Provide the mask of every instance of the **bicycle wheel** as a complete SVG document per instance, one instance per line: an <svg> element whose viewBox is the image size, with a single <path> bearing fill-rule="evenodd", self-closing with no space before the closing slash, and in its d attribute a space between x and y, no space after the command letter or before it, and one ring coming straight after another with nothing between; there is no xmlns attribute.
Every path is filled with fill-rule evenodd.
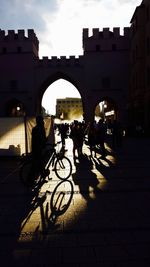
<svg viewBox="0 0 150 267"><path fill-rule="evenodd" d="M32 162L30 161L25 162L21 167L20 170L20 179L22 183L26 186L30 186L31 185L31 181L32 177L31 178L32 174Z"/></svg>
<svg viewBox="0 0 150 267"><path fill-rule="evenodd" d="M69 178L72 172L72 166L71 161L66 157L64 156L61 158L56 159L54 170L58 178L62 180L65 180Z"/></svg>

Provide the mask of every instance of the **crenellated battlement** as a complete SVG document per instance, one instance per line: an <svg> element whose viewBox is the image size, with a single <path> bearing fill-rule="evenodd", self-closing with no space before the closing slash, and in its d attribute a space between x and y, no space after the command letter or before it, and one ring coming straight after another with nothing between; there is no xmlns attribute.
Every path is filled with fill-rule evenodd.
<svg viewBox="0 0 150 267"><path fill-rule="evenodd" d="M0 30L0 42L11 41L11 42L14 41L20 41L29 40L33 42L37 43L39 42L37 37L33 29L29 29L27 30L27 34L25 34L25 30L21 29L20 29L16 32L13 30L3 31L5 30Z"/></svg>
<svg viewBox="0 0 150 267"><path fill-rule="evenodd" d="M26 33L25 30L20 29L16 32L13 30L8 30L7 32L3 30L0 30L0 54L20 53L34 53L35 56L38 57L39 43L39 41L33 29L28 29Z"/></svg>
<svg viewBox="0 0 150 267"><path fill-rule="evenodd" d="M88 28L84 28L83 31L83 47L84 53L99 52L123 51L128 50L129 48L130 28L126 27L123 28L123 34L120 33L120 28L118 27L114 27L113 30L110 30L110 28L103 28L102 32L101 30L100 32L99 28L94 28L93 27L91 36L89 33L89 29Z"/></svg>
<svg viewBox="0 0 150 267"><path fill-rule="evenodd" d="M53 67L66 67L70 66L69 67L73 66L80 67L82 64L83 60L83 56L76 57L74 56L67 57L65 56L61 56L60 58L55 56L50 57L52 58L44 57L43 58L39 60L39 64L40 66Z"/></svg>
<svg viewBox="0 0 150 267"><path fill-rule="evenodd" d="M103 28L103 29L101 32L99 28L93 28L92 31L92 35L89 34L89 30L88 28L84 28L83 31L83 40L85 40L89 38L96 39L102 39L117 38L115 39L122 37L129 37L130 32L130 28L128 27L124 27L123 30L123 35L120 34L120 28L118 27L114 27L112 32L110 29L111 28Z"/></svg>

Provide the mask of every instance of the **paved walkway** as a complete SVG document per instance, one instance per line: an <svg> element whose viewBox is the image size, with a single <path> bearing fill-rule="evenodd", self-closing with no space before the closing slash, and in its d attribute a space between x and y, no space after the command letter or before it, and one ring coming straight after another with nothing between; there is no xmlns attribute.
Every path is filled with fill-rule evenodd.
<svg viewBox="0 0 150 267"><path fill-rule="evenodd" d="M0 166L0 266L5 267L35 267L43 267L68 266L75 267L94 266L111 267L150 266L150 176L149 172L150 160L150 139L131 139L125 138L123 147L113 152L109 146L107 146L108 153L105 161L100 158L100 151L97 151L97 158L89 158L89 148L84 144L84 153L86 154L81 161L74 164L72 156L72 141L67 139L67 154L71 159L73 166L73 171L72 175L67 182L62 182L52 173L53 179L42 186L39 192L33 192L25 188L21 183L19 179L19 161L11 159L1 159Z"/></svg>

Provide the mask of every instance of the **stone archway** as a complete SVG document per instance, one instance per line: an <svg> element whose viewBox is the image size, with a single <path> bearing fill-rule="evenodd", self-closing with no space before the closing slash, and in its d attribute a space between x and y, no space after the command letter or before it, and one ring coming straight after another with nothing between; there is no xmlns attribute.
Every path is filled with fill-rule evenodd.
<svg viewBox="0 0 150 267"><path fill-rule="evenodd" d="M107 120L111 121L110 120L112 121L118 119L118 115L120 111L119 112L118 106L118 102L117 104L115 100L111 98L106 96L107 97L100 98L98 102L96 102L95 107L95 111L94 115L96 119L101 118L105 120L103 121L109 121Z"/></svg>
<svg viewBox="0 0 150 267"><path fill-rule="evenodd" d="M81 118L83 114L82 105L82 101L81 96L79 92L75 86L71 83L67 81L64 79L58 79L49 86L46 90L43 95L42 102L42 107L45 115L51 115L55 117L59 120L66 120L70 121L72 120Z"/></svg>
<svg viewBox="0 0 150 267"><path fill-rule="evenodd" d="M3 45L8 45L7 41L9 38L9 49L11 49L11 54L6 54L2 55L3 60L1 62L1 75L3 79L2 85L0 89L2 94L0 101L0 115L4 117L6 103L11 96L17 99L20 99L26 108L26 116L35 116L36 114L41 112L41 101L45 90L56 80L62 78L72 83L77 89L81 95L83 106L83 115L86 122L93 118L95 103L106 94L116 100L120 105L118 110L122 109L122 114L126 112L127 95L129 76L129 29L126 28L123 35L120 34L119 29L115 29L111 31L106 27L103 31L99 31L99 29L93 29L92 35L89 35L88 29L83 29L83 55L79 55L78 57L72 56L67 57L63 56L57 57L51 56L51 58L43 57L41 60L38 55L39 47L39 42L33 30L28 30L28 36L26 37L23 31L19 30L17 34L13 31L3 32L1 43ZM18 54L16 54L17 48L21 41L22 43L22 51ZM115 44L116 49L114 50L111 43ZM22 71L20 76L20 66L22 66ZM102 50L97 50L98 45ZM27 50L27 54L23 52ZM15 69L13 63L15 61Z"/></svg>
<svg viewBox="0 0 150 267"><path fill-rule="evenodd" d="M82 90L80 90L80 86L78 82L73 79L69 76L62 72L56 72L55 74L51 75L46 79L45 80L40 86L38 92L40 93L37 96L36 109L36 113L41 113L42 111L42 100L43 96L46 91L53 83L58 81L58 80L62 79L68 82L76 88L76 89L79 93L82 102L83 112L84 115L84 98L82 94Z"/></svg>

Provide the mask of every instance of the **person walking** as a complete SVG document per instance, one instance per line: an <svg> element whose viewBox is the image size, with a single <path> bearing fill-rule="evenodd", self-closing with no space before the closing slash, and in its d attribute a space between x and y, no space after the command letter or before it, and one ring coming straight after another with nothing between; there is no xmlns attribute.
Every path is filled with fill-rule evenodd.
<svg viewBox="0 0 150 267"><path fill-rule="evenodd" d="M90 150L90 156L93 157L93 150L95 153L94 155L96 156L96 152L95 148L96 142L96 131L94 122L89 122L87 127L85 131L85 135L86 133L88 138L88 143Z"/></svg>
<svg viewBox="0 0 150 267"><path fill-rule="evenodd" d="M81 123L79 123L76 119L71 126L70 129L71 129L70 134L70 138L72 139L73 143L73 155L74 159L78 158L79 159L82 155L82 149L84 137L84 126L83 128ZM77 155L76 153L77 151Z"/></svg>
<svg viewBox="0 0 150 267"><path fill-rule="evenodd" d="M115 119L112 125L112 145L114 150L116 147L122 147L122 144L123 130L120 122L116 120Z"/></svg>
<svg viewBox="0 0 150 267"><path fill-rule="evenodd" d="M104 123L103 119L100 119L97 124L96 129L96 142L99 146L100 145L102 156L100 157L105 158L106 156L105 141L106 133L106 127Z"/></svg>

